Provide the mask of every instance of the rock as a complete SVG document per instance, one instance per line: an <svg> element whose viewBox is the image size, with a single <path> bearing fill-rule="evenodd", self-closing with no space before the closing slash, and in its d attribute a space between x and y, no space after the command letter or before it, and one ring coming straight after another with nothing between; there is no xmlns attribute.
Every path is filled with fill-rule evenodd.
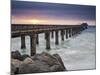
<svg viewBox="0 0 100 75"><path fill-rule="evenodd" d="M35 73L48 72L50 72L50 69L48 65L44 65L46 64L42 62L37 60L37 61L34 62L36 63L28 64L24 64L26 63L21 64L19 68L19 72L17 73L22 74Z"/></svg>
<svg viewBox="0 0 100 75"><path fill-rule="evenodd" d="M19 69L18 74L26 74L30 73L34 73L39 69L33 64L28 64L22 63L24 64L20 65Z"/></svg>
<svg viewBox="0 0 100 75"><path fill-rule="evenodd" d="M36 55L29 57L33 60L43 60L43 57L41 57L41 54L34 54Z"/></svg>
<svg viewBox="0 0 100 75"><path fill-rule="evenodd" d="M16 67L12 64L11 65L11 75L15 75L14 74L16 70Z"/></svg>
<svg viewBox="0 0 100 75"><path fill-rule="evenodd" d="M47 63L48 63L49 66L56 65L54 64L59 64L56 58L53 56L45 52L44 52L40 55L43 57L43 61Z"/></svg>
<svg viewBox="0 0 100 75"><path fill-rule="evenodd" d="M40 71L38 72L50 72L50 68L48 64L44 62L42 62L38 60L35 61L36 65L38 65Z"/></svg>
<svg viewBox="0 0 100 75"><path fill-rule="evenodd" d="M23 55L21 55L21 61L25 60L27 57L31 57L29 55L25 54Z"/></svg>
<svg viewBox="0 0 100 75"><path fill-rule="evenodd" d="M15 51L11 52L11 58L21 60L21 55L19 51Z"/></svg>
<svg viewBox="0 0 100 75"><path fill-rule="evenodd" d="M15 65L11 63L11 75L14 75L18 73L18 70L19 68L15 66Z"/></svg>
<svg viewBox="0 0 100 75"><path fill-rule="evenodd" d="M11 56L13 59L17 59L21 61L22 61L26 58L30 56L26 54L22 55L21 55L19 51L13 51L12 53L11 51Z"/></svg>
<svg viewBox="0 0 100 75"><path fill-rule="evenodd" d="M42 54L37 54L31 57L32 60L39 60L39 61L47 63L50 67L51 66L55 64L57 64L56 60L57 62L56 58L53 57L47 53L43 52Z"/></svg>
<svg viewBox="0 0 100 75"><path fill-rule="evenodd" d="M40 60L41 62L45 62L46 63L50 66L57 65L61 65L63 67L63 71L65 68L63 63L62 60L58 54L51 55L45 52L43 52L43 53L35 55L31 57L33 60Z"/></svg>
<svg viewBox="0 0 100 75"><path fill-rule="evenodd" d="M56 58L59 62L63 68L65 71L66 69L63 62L61 58L58 54L53 54L54 58L55 56Z"/></svg>
<svg viewBox="0 0 100 75"><path fill-rule="evenodd" d="M50 70L53 72L64 71L65 71L62 67L61 65L53 65L51 68L50 66Z"/></svg>
<svg viewBox="0 0 100 75"><path fill-rule="evenodd" d="M28 57L22 62L26 64L31 64L35 62L30 58Z"/></svg>
<svg viewBox="0 0 100 75"><path fill-rule="evenodd" d="M23 62L17 59L11 59L11 62L17 69Z"/></svg>
<svg viewBox="0 0 100 75"><path fill-rule="evenodd" d="M15 59L11 59L11 75L15 75L18 71L20 64L21 64L23 63L19 60Z"/></svg>
<svg viewBox="0 0 100 75"><path fill-rule="evenodd" d="M20 61L19 58L15 59L11 59L11 65L12 63L14 67L11 68L14 68L12 72L12 74L22 74L35 73L50 72L65 71L66 70L63 63L61 57L57 54L51 55L48 53L44 52L40 54L36 54L33 56L23 55L20 57ZM16 54L15 52L14 56Z"/></svg>
<svg viewBox="0 0 100 75"><path fill-rule="evenodd" d="M13 73L11 73L11 75L16 75Z"/></svg>

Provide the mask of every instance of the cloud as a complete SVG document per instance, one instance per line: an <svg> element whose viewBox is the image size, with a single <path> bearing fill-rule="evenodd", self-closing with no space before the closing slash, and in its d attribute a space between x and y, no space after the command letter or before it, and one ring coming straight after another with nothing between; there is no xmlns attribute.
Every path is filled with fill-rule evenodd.
<svg viewBox="0 0 100 75"><path fill-rule="evenodd" d="M27 19L25 18L30 19L31 19L35 18L40 20L42 19L51 20L51 19L56 21L57 23L57 20L60 21L64 20L63 21L70 19L68 20L76 20L87 21L85 20L89 21L92 20L90 21L95 21L96 17L96 11L95 13L96 7L94 6L89 6L79 5L63 4L46 3L37 2L33 2L17 1L12 1L11 10L12 8L12 16L15 16L17 19L18 17L22 19Z"/></svg>

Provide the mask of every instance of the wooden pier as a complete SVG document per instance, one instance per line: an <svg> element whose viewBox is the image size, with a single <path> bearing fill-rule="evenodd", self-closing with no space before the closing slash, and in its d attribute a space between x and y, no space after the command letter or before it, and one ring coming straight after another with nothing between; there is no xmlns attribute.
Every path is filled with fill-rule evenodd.
<svg viewBox="0 0 100 75"><path fill-rule="evenodd" d="M26 47L25 40L25 36L28 36L26 35L30 36L31 55L37 54L36 53L36 44L39 44L39 39L38 34L42 33L46 34L43 36L45 36L46 44L46 49L49 50L51 49L50 42L50 38L54 38L54 33L55 35L55 44L58 45L59 45L59 35L58 35L60 32L61 36L61 40L64 41L64 37L65 35L67 40L68 38L80 33L81 32L85 29L87 29L87 23L84 23L80 25L41 25L27 24L12 24L11 27L11 36L12 38L21 37L21 49L27 48Z"/></svg>

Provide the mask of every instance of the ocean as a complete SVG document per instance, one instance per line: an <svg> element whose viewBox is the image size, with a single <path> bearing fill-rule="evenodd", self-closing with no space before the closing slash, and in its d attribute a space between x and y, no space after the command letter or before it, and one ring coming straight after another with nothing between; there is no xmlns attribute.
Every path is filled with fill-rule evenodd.
<svg viewBox="0 0 100 75"><path fill-rule="evenodd" d="M95 69L96 67L96 42L95 44L96 40L96 27L94 26L89 26L88 29L85 30L80 33L82 34L78 34L72 37L67 39L64 36L65 40L63 41L61 41L60 32L59 35L59 45L55 45L55 38L52 38L50 39L51 43L50 42L51 46L51 50L46 50L45 39L43 32L42 34L39 34L39 45L36 46L37 50L37 53L40 53L44 51L50 53L50 54L54 54L56 53L60 55L62 59L67 70L71 71L74 70L80 70ZM14 38L11 39L11 51L19 50L21 54L30 54L30 37L28 36L25 37L26 41L26 49L21 49L21 39L20 37Z"/></svg>

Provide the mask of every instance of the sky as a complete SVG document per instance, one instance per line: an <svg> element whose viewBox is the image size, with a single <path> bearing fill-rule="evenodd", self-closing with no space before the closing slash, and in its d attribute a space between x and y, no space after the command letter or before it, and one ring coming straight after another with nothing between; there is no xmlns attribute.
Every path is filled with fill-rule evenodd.
<svg viewBox="0 0 100 75"><path fill-rule="evenodd" d="M11 3L11 10L12 24L52 24L67 25L75 25L80 24L84 22L88 23L90 25L95 25L96 23L96 6L80 5L64 4L48 3L34 2L22 1L18 1L12 0Z"/></svg>

